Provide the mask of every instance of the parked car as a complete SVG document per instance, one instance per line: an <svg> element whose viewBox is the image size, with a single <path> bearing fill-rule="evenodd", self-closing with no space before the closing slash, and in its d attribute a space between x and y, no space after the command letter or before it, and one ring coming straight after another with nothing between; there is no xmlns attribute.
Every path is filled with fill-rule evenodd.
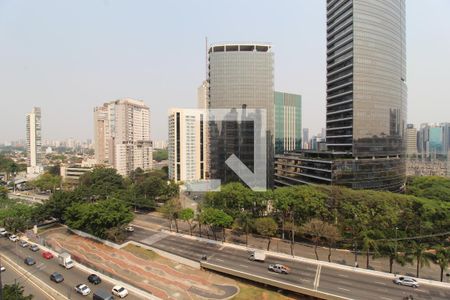
<svg viewBox="0 0 450 300"><path fill-rule="evenodd" d="M9 240L15 242L16 242L20 239L19 238L18 236L13 234L14 235L9 236Z"/></svg>
<svg viewBox="0 0 450 300"><path fill-rule="evenodd" d="M128 226L124 229L128 232L134 232L134 227L130 225L131 226Z"/></svg>
<svg viewBox="0 0 450 300"><path fill-rule="evenodd" d="M55 272L50 275L50 280L56 282L54 283L59 283L64 281L64 279L63 275L57 272Z"/></svg>
<svg viewBox="0 0 450 300"><path fill-rule="evenodd" d="M97 285L101 283L101 279L98 275L94 274L92 274L88 276L88 281L93 284Z"/></svg>
<svg viewBox="0 0 450 300"><path fill-rule="evenodd" d="M39 247L37 245L33 244L34 245L31 245L29 249L34 252L35 252L39 251Z"/></svg>
<svg viewBox="0 0 450 300"><path fill-rule="evenodd" d="M23 240L19 240L19 245L23 248L25 248L29 246L28 242L27 242Z"/></svg>
<svg viewBox="0 0 450 300"><path fill-rule="evenodd" d="M30 257L26 257L24 260L24 263L29 266L36 264L36 260L35 262L34 258Z"/></svg>
<svg viewBox="0 0 450 300"><path fill-rule="evenodd" d="M42 257L46 259L52 259L54 257L52 253L47 251L46 251L42 253Z"/></svg>
<svg viewBox="0 0 450 300"><path fill-rule="evenodd" d="M91 292L90 288L87 285L83 284L78 284L75 288L76 292L84 296L86 296L90 294Z"/></svg>
<svg viewBox="0 0 450 300"><path fill-rule="evenodd" d="M268 270L276 273L285 274L289 274L289 268L287 266L280 264L271 264L268 266Z"/></svg>
<svg viewBox="0 0 450 300"><path fill-rule="evenodd" d="M396 278L392 281L396 284L405 286L409 286L415 288L419 287L419 284L414 278L406 276L401 276Z"/></svg>
<svg viewBox="0 0 450 300"><path fill-rule="evenodd" d="M2 272L6 271L6 268L4 266L0 266L0 272Z"/></svg>
<svg viewBox="0 0 450 300"><path fill-rule="evenodd" d="M5 237L7 233L7 232L5 228L0 228L0 236Z"/></svg>
<svg viewBox="0 0 450 300"><path fill-rule="evenodd" d="M123 298L127 296L128 294L128 292L124 287L117 285L112 288L112 294L117 296L121 298Z"/></svg>

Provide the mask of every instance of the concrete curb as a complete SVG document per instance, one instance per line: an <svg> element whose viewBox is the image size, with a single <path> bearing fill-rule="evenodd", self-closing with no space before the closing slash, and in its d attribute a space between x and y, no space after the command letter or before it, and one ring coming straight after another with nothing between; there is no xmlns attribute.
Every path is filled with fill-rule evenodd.
<svg viewBox="0 0 450 300"><path fill-rule="evenodd" d="M293 256L286 254L275 252L263 250L268 256L277 257L307 263L315 265L320 265L340 270L353 271L358 273L391 279L393 279L397 276L394 274L378 271L352 267L323 261L319 261L307 258L297 256ZM164 229L161 231L167 234L180 237L223 246L241 250L247 251L262 250L234 244L226 242L222 242L179 233L172 232ZM445 288L450 288L450 283L445 283L427 279L415 278L419 283L424 284Z"/></svg>
<svg viewBox="0 0 450 300"><path fill-rule="evenodd" d="M46 287L46 289L42 291L48 295L52 294L51 297L56 300L57 299L70 299L65 296L38 278L32 273L24 269L16 263L9 258L4 255L2 255L3 260L7 263L14 266L13 268L19 269L21 273L28 274L28 276L33 278L34 282L30 281L35 285L39 285L41 289L42 287Z"/></svg>

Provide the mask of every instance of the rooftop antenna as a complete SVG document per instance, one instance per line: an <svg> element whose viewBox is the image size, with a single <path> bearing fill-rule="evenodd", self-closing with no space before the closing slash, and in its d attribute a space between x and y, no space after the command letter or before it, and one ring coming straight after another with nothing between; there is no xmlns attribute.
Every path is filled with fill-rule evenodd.
<svg viewBox="0 0 450 300"><path fill-rule="evenodd" d="M208 39L206 35L205 37L205 80L209 79L208 78Z"/></svg>

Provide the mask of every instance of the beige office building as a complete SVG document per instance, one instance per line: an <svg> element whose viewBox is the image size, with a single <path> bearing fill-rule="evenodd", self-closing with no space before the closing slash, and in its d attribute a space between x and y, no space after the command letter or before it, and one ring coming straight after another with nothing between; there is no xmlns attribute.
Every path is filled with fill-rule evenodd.
<svg viewBox="0 0 450 300"><path fill-rule="evenodd" d="M173 108L169 110L168 122L169 121L168 153L169 159L169 178L177 182L191 182L206 179L208 175L206 167L206 150L205 143L207 135L205 110Z"/></svg>
<svg viewBox="0 0 450 300"><path fill-rule="evenodd" d="M412 156L417 155L417 130L414 126L413 124L408 124L406 130L406 149L407 155L408 157Z"/></svg>
<svg viewBox="0 0 450 300"><path fill-rule="evenodd" d="M30 113L26 115L26 119L27 155L27 174L40 174L43 170L42 164L43 154L42 148L41 127L41 109L38 107L34 107Z"/></svg>
<svg viewBox="0 0 450 300"><path fill-rule="evenodd" d="M99 107L94 108L94 141L95 155L97 163L111 166L117 169L118 173L125 176L137 168L145 170L151 169L152 165L152 150L150 138L150 111L143 101L125 98L105 103Z"/></svg>

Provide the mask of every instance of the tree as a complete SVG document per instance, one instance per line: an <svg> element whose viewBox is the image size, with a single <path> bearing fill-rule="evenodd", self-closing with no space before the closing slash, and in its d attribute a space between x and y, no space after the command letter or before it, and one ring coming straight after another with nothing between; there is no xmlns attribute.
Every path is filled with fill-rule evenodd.
<svg viewBox="0 0 450 300"><path fill-rule="evenodd" d="M168 150L166 149L161 149L153 151L153 159L158 162L169 159L168 158Z"/></svg>
<svg viewBox="0 0 450 300"><path fill-rule="evenodd" d="M419 278L420 273L420 269L425 266L429 266L429 264L432 259L432 255L428 252L427 251L427 245L423 243L417 242L412 242L412 254L414 255L416 262L416 277Z"/></svg>
<svg viewBox="0 0 450 300"><path fill-rule="evenodd" d="M245 241L247 247L248 245L248 237L249 231L253 223L253 219L250 213L246 211L242 211L237 217L235 220L234 227L239 229L245 232Z"/></svg>
<svg viewBox="0 0 450 300"><path fill-rule="evenodd" d="M181 210L179 215L181 220L182 220L188 223L189 225L190 236L191 234L192 236L192 222L195 216L194 210L190 208L186 208L182 210Z"/></svg>
<svg viewBox="0 0 450 300"><path fill-rule="evenodd" d="M438 245L435 249L436 253L435 254L435 262L439 265L440 269L440 280L442 283L443 279L443 275L445 270L447 269L450 262L450 248L446 248L441 245Z"/></svg>
<svg viewBox="0 0 450 300"><path fill-rule="evenodd" d="M314 244L314 250L317 261L319 258L317 251L317 248L320 240L324 235L326 230L325 227L328 224L319 219L312 219L307 223L302 226L302 231L310 236L311 236L312 240Z"/></svg>
<svg viewBox="0 0 450 300"><path fill-rule="evenodd" d="M110 237L108 234L114 228L120 228L130 223L133 219L133 215L126 204L118 199L112 198L110 199L104 200L93 203L76 203L71 206L65 211L64 218L67 225L71 228L85 231L98 237L104 239Z"/></svg>
<svg viewBox="0 0 450 300"><path fill-rule="evenodd" d="M217 240L216 229L222 229L222 241L225 241L225 228L231 226L233 219L230 215L221 210L209 207L202 209L201 216L201 222L206 225L210 227L213 234L215 240Z"/></svg>
<svg viewBox="0 0 450 300"><path fill-rule="evenodd" d="M32 226L34 206L27 205L22 203L18 203L14 201L9 202L7 198L6 202L9 203L4 206L0 210L0 223L9 230L13 232L22 231ZM3 203L6 200L2 200Z"/></svg>
<svg viewBox="0 0 450 300"><path fill-rule="evenodd" d="M19 300L29 300L33 299L33 295L24 296L24 287L18 284L19 283L15 283L10 285L6 284L3 287L3 298L6 300L10 299Z"/></svg>
<svg viewBox="0 0 450 300"><path fill-rule="evenodd" d="M254 224L256 232L259 234L268 238L267 252L268 251L269 251L272 237L275 236L276 232L277 232L278 226L274 219L270 217L262 217L264 218L259 218L255 220Z"/></svg>
<svg viewBox="0 0 450 300"><path fill-rule="evenodd" d="M331 262L331 250L335 243L339 240L340 240L341 236L338 229L335 225L327 223L326 223L325 227L324 225L323 237L327 240L329 248L328 259L329 262Z"/></svg>
<svg viewBox="0 0 450 300"><path fill-rule="evenodd" d="M173 198L169 200L158 210L164 215L164 217L170 220L170 230L172 230L172 221L174 221L176 228L176 232L179 232L177 220L179 218L179 214L181 210L181 205L180 201L176 198Z"/></svg>
<svg viewBox="0 0 450 300"><path fill-rule="evenodd" d="M87 172L83 174L80 178L80 186L85 187L90 190L90 195L95 197L99 199L105 199L113 193L121 189L124 189L124 180L122 176L117 173L116 169L111 168L97 167L91 172Z"/></svg>
<svg viewBox="0 0 450 300"><path fill-rule="evenodd" d="M56 188L61 186L62 180L61 176L57 175L51 175L53 174L47 172L41 175L36 179L28 183L30 185L37 188L42 191L52 190L53 194L56 190Z"/></svg>
<svg viewBox="0 0 450 300"><path fill-rule="evenodd" d="M0 186L0 199L2 199L3 197L3 199L7 198L8 194L8 189L6 187L2 186Z"/></svg>

